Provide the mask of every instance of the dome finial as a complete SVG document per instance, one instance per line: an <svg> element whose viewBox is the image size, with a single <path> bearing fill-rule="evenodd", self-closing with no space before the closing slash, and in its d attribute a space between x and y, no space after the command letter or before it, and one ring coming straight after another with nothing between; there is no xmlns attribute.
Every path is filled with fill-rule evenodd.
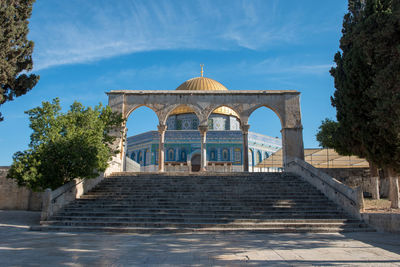
<svg viewBox="0 0 400 267"><path fill-rule="evenodd" d="M204 64L200 64L201 70L201 77L203 77L204 70L203 72L203 70Z"/></svg>

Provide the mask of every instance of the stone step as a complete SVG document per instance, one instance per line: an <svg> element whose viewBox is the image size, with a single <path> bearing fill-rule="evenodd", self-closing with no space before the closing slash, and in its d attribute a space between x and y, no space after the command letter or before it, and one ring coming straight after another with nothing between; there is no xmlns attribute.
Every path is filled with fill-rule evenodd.
<svg viewBox="0 0 400 267"><path fill-rule="evenodd" d="M168 203L177 204L184 204L199 203L204 204L212 203L231 204L233 205L243 203L247 205L253 203L256 205L289 205L293 206L310 205L332 205L337 206L326 200L315 201L311 200L305 200L295 201L285 198L276 200L268 199L232 199L210 198L202 198L186 199L182 198L176 199L165 199L143 198L139 199L131 198L121 198L85 198L80 200L75 203L83 205L100 204L111 204L118 203L127 205L134 204L142 203L155 204L164 204Z"/></svg>
<svg viewBox="0 0 400 267"><path fill-rule="evenodd" d="M182 177L176 176L161 176L159 177L138 176L134 177L108 177L104 180L105 182L116 181L120 182L141 181L181 181L185 182L192 181L212 181L210 182L219 181L235 181L239 182L244 181L277 181L300 182L304 182L303 180L295 176L286 177L278 176L250 176L244 177L236 176L238 177L230 176L223 176L215 177L217 176L212 177L212 176L208 177L200 176L185 176L187 177L181 176Z"/></svg>
<svg viewBox="0 0 400 267"><path fill-rule="evenodd" d="M245 222L241 223L237 222L224 223L210 222L211 223L203 222L172 222L168 221L150 222L139 222L103 221L89 221L71 220L69 221L42 221L40 225L71 226L73 227L78 226L86 226L109 227L137 227L164 228L168 227L177 228L211 228L215 227L222 228L252 228L254 229L261 228L265 229L270 228L306 227L319 228L327 228L332 227L339 228L367 228L367 225L360 223L328 222L321 223L307 222L283 222L285 223L277 222Z"/></svg>
<svg viewBox="0 0 400 267"><path fill-rule="evenodd" d="M324 223L361 223L357 220L353 220L344 218L340 219L290 219L246 218L237 218L232 216L231 218L225 217L215 217L199 216L195 217L189 216L161 216L163 215L155 216L116 216L112 217L100 216L63 216L60 215L52 217L52 221L98 221L109 222L107 221L116 222L172 222L209 223L213 222L222 223L229 223L231 222L238 223L307 223L323 224Z"/></svg>
<svg viewBox="0 0 400 267"><path fill-rule="evenodd" d="M167 211L163 210L140 210L133 212L128 212L124 211L122 212L98 210L99 211L90 211L78 209L76 210L69 210L58 213L59 216L68 216L75 217L73 216L114 217L122 216L129 217L139 216L156 217L162 216L165 217L206 217L229 218L237 218L272 219L276 220L291 219L346 219L348 218L339 212L332 213L310 212L305 213L281 212L272 212L268 213L260 212L256 212L250 213L246 211L238 212L240 211L214 211L206 210L193 212L193 210L171 210Z"/></svg>
<svg viewBox="0 0 400 267"><path fill-rule="evenodd" d="M288 193L298 192L311 193L318 193L317 189L310 188L309 189L296 187L291 188L283 187L285 188L270 187L266 187L260 186L257 188L249 188L238 185L237 187L232 185L223 187L212 186L182 187L178 186L174 187L170 186L161 186L153 185L155 186L142 187L131 185L132 186L110 187L108 188L105 186L101 188L96 188L92 191L95 192L147 192L151 190L155 192L176 192L174 191L183 192L204 192L217 193L232 192L229 190L236 190L233 192L258 193L256 194L271 193L276 193L279 188L279 192ZM129 189L123 187L130 187Z"/></svg>
<svg viewBox="0 0 400 267"><path fill-rule="evenodd" d="M220 228L216 227L212 228L176 228L168 227L170 228L130 227L97 227L89 226L91 227L79 226L74 227L64 226L32 226L30 230L37 231L46 231L69 232L95 232L118 233L136 233L140 234L171 233L238 233L236 234L245 233L260 233L258 234L267 233L334 233L357 232L372 232L375 230L368 228L346 228L334 227L324 228L302 227L291 227L279 228L281 227L263 229L261 228L255 229L250 227L248 228Z"/></svg>
<svg viewBox="0 0 400 267"><path fill-rule="evenodd" d="M280 191L270 192L246 192L240 191L234 192L214 191L201 191L203 196L208 196L221 197L232 196L241 197L239 196L248 197L248 196L273 198L280 197L297 197L304 198L321 197L320 192L303 192L299 191L283 192L280 194L276 193ZM196 196L200 196L199 191L185 191L173 190L175 191L160 190L158 191L149 190L145 191L121 192L116 191L94 192L89 192L86 196L90 195L97 196L118 196L116 195L129 196L133 195L135 196L139 196L143 195L148 196L168 196L181 195L185 196L189 195Z"/></svg>
<svg viewBox="0 0 400 267"><path fill-rule="evenodd" d="M77 201L73 204L85 206L94 205L103 205L101 206L110 205L117 205L130 206L135 205L141 203L141 204L145 203L147 204L156 205L160 203L169 204L186 203L182 201L170 199L172 200L143 199L121 200L117 201L113 199L114 200L105 200L97 199L94 201L90 201L93 199L86 199L79 201ZM266 206L295 206L299 207L308 206L325 206L323 207L332 206L337 206L330 202L324 201L295 201L297 202L289 201L280 201L258 200L260 201L252 200L244 200L240 201L236 200L232 201L219 199L214 202L222 202L234 204L243 203L247 204L254 203L258 204L259 203ZM200 202L206 205L206 201L199 199L201 200L190 200L189 203Z"/></svg>
<svg viewBox="0 0 400 267"><path fill-rule="evenodd" d="M254 212L260 212L260 210L254 209L233 209L229 207L225 209L218 207L218 209L202 208L204 209L187 209L168 207L170 208L148 207L134 207L130 208L86 208L85 211L90 212L97 212L101 211L110 212L125 212L129 213L141 211L145 211L162 212L169 211L185 213L190 212L199 212L208 211L216 213L225 213L229 212L234 214L239 213L245 213L249 214L249 211ZM267 214L279 216L290 215L298 214L296 215L305 214L319 214L324 215L335 214L339 214L341 213L339 209L331 209L321 210L323 209L315 210L289 210L261 210L262 214ZM80 208L65 208L64 211L67 212L75 212L83 209Z"/></svg>
<svg viewBox="0 0 400 267"><path fill-rule="evenodd" d="M280 185L275 184L266 182L267 183L259 183L257 188L252 187L257 183L253 182L250 184L246 183L242 184L235 184L231 183L221 184L201 184L197 183L188 185L189 184L181 184L177 183L171 184L165 184L157 183L145 185L136 183L116 183L113 185L109 184L101 184L102 188L107 189L130 190L140 189L140 190L152 188L153 189L161 189L168 188L181 190L196 189L203 188L223 190L228 187L236 187L242 190L249 190L256 191L272 189L278 188L284 190L309 190L314 191L317 189L311 188L307 188L307 186L303 184L290 185L283 183ZM98 186L94 190L99 190Z"/></svg>
<svg viewBox="0 0 400 267"><path fill-rule="evenodd" d="M116 183L112 185L101 184L102 187L107 188L116 188L120 189L141 188L139 189L147 188L151 188L156 189L155 186L162 188L187 188L191 189L196 188L214 188L222 189L226 187L235 187L239 188L256 190L260 188L266 189L271 188L279 188L286 189L284 188L293 189L297 189L309 190L306 184L300 184L288 185L287 183L283 183L279 185L267 182L265 183L258 183L254 182L241 184L229 183L223 184L225 183L212 184L202 184L198 183L190 184L170 183L164 184L158 183L150 184L128 183L130 184ZM256 183L259 187L254 187Z"/></svg>
<svg viewBox="0 0 400 267"><path fill-rule="evenodd" d="M116 203L114 202L130 204L139 203L201 203L205 204L210 203L228 203L232 204L237 203L260 203L268 205L270 204L281 205L316 205L320 204L325 205L335 205L327 199L323 199L301 198L297 199L289 198L282 198L278 199L274 198L235 198L232 196L231 198L225 197L209 197L205 196L201 197L189 197L191 196L183 197L168 198L162 197L149 197L145 196L137 197L133 196L129 197L122 197L118 196L112 197L97 197L92 196L88 198L81 198L75 202L81 204L104 203Z"/></svg>
<svg viewBox="0 0 400 267"><path fill-rule="evenodd" d="M206 192L202 197L213 198L221 198L223 199L228 197L238 199L248 199L253 198L257 199L259 198L269 200L282 200L280 199L297 201L298 200L321 200L319 199L328 200L324 196L316 195L294 195L290 196L286 195L265 195L264 197L260 196L255 196L253 197L244 195L230 194L213 195L209 195L208 196ZM84 195L79 199L104 198L121 197L128 198L130 197L134 199L141 198L173 198L174 196L179 197L196 197L189 194L174 193L174 194L168 193L170 194L160 194L145 193L141 194L119 195L108 194L110 195L100 195L90 194Z"/></svg>
<svg viewBox="0 0 400 267"><path fill-rule="evenodd" d="M142 195L134 194L112 194L114 193L106 194L95 194L89 193L89 194L81 196L80 200L81 199L100 198L111 198L115 197L126 198L132 197L131 198L135 199L139 197L153 198L157 197L161 197L160 195L156 194L140 194ZM276 200L285 199L301 200L302 199L327 199L317 194L311 195L288 195L282 194L280 195L265 195L264 199ZM225 198L230 196L231 198L236 197L238 196L234 194L230 194L232 195L228 195L220 196L218 197L221 198ZM212 197L217 197L219 196L212 196L214 195L207 196L207 192L203 197L211 198ZM174 194L178 195L178 193L174 192Z"/></svg>
<svg viewBox="0 0 400 267"><path fill-rule="evenodd" d="M277 186L291 187L308 185L305 181L299 180L266 180L258 179L234 180L228 179L220 180L222 179L210 180L176 180L172 179L162 180L120 180L110 181L109 179L105 179L100 183L104 185L119 187L117 186L124 185L151 186L156 184L159 185L168 185L173 186L178 185L187 186L191 186L195 185L200 186L217 185L215 186L231 185L238 186L236 185L245 186L255 184Z"/></svg>
<svg viewBox="0 0 400 267"><path fill-rule="evenodd" d="M229 207L233 209L243 209L241 208L250 209L254 209L266 211L279 210L308 210L312 211L315 210L338 209L335 205L276 205L268 205L264 203L232 203L210 202L200 202L172 203L137 203L129 205L124 205L116 202L113 204L96 204L96 203L85 205L76 203L72 204L67 208L97 208L101 209L106 208L120 208L118 209L141 207L157 207L161 208L176 207L189 207L193 208L198 207L214 208L215 207L220 208Z"/></svg>
<svg viewBox="0 0 400 267"><path fill-rule="evenodd" d="M302 186L308 184L302 180L294 180L272 179L244 179L240 180L226 179L209 179L205 180L187 179L170 179L172 178L164 179L149 179L145 180L141 179L117 180L111 180L106 178L100 183L111 186L127 185L152 185L156 184L161 185L187 185L185 186L198 185L200 186L205 185L215 185L219 186L224 185L244 185L242 186L250 185L255 183L265 185L267 184L279 186L295 186L299 185Z"/></svg>
<svg viewBox="0 0 400 267"><path fill-rule="evenodd" d="M229 178L235 179L234 178L242 179L251 178L267 178L271 177L284 179L287 178L294 178L299 179L296 175L288 173L271 173L273 172L268 173L264 172L265 173L254 173L256 172L248 173L198 173L200 174L193 173L189 174L181 173L160 173L156 174L156 173L151 174L147 173L123 173L118 173L120 174L113 173L106 178L109 179L149 179L147 178L156 179L164 179L168 178L185 179L191 178L189 179L209 179L207 178L213 179L218 178L222 179Z"/></svg>

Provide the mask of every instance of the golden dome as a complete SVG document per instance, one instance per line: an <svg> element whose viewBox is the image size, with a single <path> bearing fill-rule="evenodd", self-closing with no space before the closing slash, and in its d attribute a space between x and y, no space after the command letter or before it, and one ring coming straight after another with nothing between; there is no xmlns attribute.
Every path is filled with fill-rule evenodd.
<svg viewBox="0 0 400 267"><path fill-rule="evenodd" d="M176 90L192 90L199 91L203 90L210 91L228 91L228 89L220 83L212 79L201 76L202 77L198 77L190 79L181 84ZM212 112L214 114L231 115L239 118L238 114L229 107L223 106L218 108ZM190 113L195 113L189 106L183 105L174 109L170 115L174 115Z"/></svg>
<svg viewBox="0 0 400 267"><path fill-rule="evenodd" d="M212 79L204 77L197 77L188 80L181 84L176 90L196 90L202 91L200 90L213 91L227 91L228 89L220 83Z"/></svg>

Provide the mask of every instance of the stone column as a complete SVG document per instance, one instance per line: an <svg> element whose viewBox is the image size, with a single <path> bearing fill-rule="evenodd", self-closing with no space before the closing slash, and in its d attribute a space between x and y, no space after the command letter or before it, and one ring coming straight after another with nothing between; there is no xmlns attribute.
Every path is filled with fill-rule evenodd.
<svg viewBox="0 0 400 267"><path fill-rule="evenodd" d="M126 128L126 124L125 124L123 136L123 144L122 158L122 171L126 172L126 157L127 149L128 145L127 136L128 129Z"/></svg>
<svg viewBox="0 0 400 267"><path fill-rule="evenodd" d="M199 126L198 128L200 132L201 140L201 164L200 171L206 171L207 162L206 155L206 135L208 128L208 126L206 126L202 125L204 126Z"/></svg>
<svg viewBox="0 0 400 267"><path fill-rule="evenodd" d="M282 136L283 167L286 168L289 161L293 158L298 158L302 160L304 160L304 147L303 142L302 127L298 127L294 128L284 128L281 130Z"/></svg>
<svg viewBox="0 0 400 267"><path fill-rule="evenodd" d="M244 172L248 172L249 170L249 166L248 149L249 151L248 144L248 131L250 127L250 125L246 124L245 125L241 125L241 127L243 138L243 170Z"/></svg>
<svg viewBox="0 0 400 267"><path fill-rule="evenodd" d="M164 157L165 153L164 152L165 134L167 127L166 125L158 125L159 139L159 148L158 167L158 171L160 172L164 172Z"/></svg>
<svg viewBox="0 0 400 267"><path fill-rule="evenodd" d="M109 161L109 166L104 173L108 174L114 172L118 172L123 171L123 167L122 160L124 153L125 153L123 143L125 127L125 121L124 123L116 127L110 131L109 135L113 136L116 138L110 146L114 150L119 150L120 154L113 155L110 163ZM125 117L125 94L108 94L108 106L110 106L113 112L116 112L121 114L124 119Z"/></svg>

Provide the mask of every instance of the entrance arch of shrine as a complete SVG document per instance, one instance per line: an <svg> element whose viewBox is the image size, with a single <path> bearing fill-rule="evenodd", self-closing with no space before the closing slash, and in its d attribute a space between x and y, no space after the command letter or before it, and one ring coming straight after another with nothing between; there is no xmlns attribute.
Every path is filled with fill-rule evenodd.
<svg viewBox="0 0 400 267"><path fill-rule="evenodd" d="M123 118L127 119L132 111L141 106L145 106L151 108L157 115L159 122L158 127L159 137L159 171L164 172L164 155L165 131L167 130L166 121L170 113L176 108L184 104L191 108L196 114L199 120L199 129L201 137L201 154L200 169L206 172L206 138L208 127L208 118L213 111L219 107L224 106L230 107L238 114L243 138L243 170L248 172L248 131L251 126L247 123L252 112L262 106L269 108L275 112L279 118L281 122L283 161L285 167L291 158L296 157L304 160L304 152L300 105L300 92L292 90L233 91L202 91L178 90L174 91L168 90L147 91L129 90L114 90L107 93L109 100L108 104L114 112L118 112L122 114ZM114 145L120 152L119 156L113 160L122 162L125 153L124 148L125 125L121 125L121 129L115 129L114 135L117 137Z"/></svg>

